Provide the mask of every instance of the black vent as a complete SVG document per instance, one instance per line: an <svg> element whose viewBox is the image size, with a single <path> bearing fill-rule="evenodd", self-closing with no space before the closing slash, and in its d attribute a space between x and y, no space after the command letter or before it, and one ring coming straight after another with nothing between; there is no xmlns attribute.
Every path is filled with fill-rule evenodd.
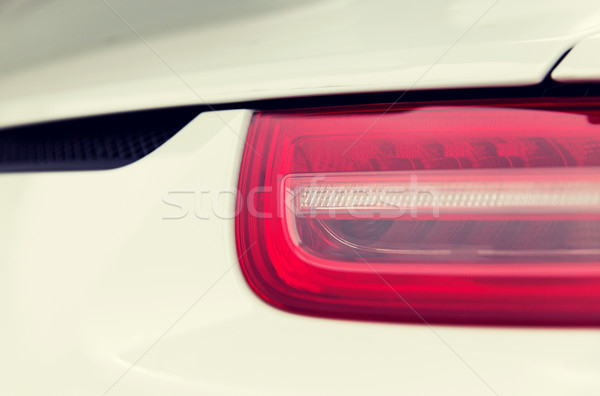
<svg viewBox="0 0 600 396"><path fill-rule="evenodd" d="M181 129L202 110L197 107L159 110L86 118L0 130L0 172L23 171L84 170L111 169L129 164L147 155L164 143Z"/></svg>

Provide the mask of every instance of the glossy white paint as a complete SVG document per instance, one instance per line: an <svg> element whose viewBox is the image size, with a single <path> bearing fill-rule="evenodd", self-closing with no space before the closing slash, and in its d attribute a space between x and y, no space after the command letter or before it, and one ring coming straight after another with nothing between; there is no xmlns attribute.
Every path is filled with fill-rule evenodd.
<svg viewBox="0 0 600 396"><path fill-rule="evenodd" d="M49 395L352 395L377 394L488 395L593 395L600 389L600 334L597 330L488 328L389 324L320 319L285 313L266 305L249 289L238 266L233 231L231 194L215 194L235 190L242 148L251 112L246 110L202 114L166 144L141 161L114 171L0 174L0 395L28 396ZM307 2L262 0L242 3L237 1L154 3L137 0L107 0L145 39L155 53L104 3L70 0L12 1L0 4L0 126L110 112L208 102L215 103L305 95L386 90L519 85L538 83L562 54L583 37L594 34L600 24L600 8L595 0L500 1L496 4L474 0L413 2L328 0ZM182 210L163 201L185 205L188 215L176 221ZM206 210L212 197L221 219ZM578 45L556 72L580 52Z"/></svg>
<svg viewBox="0 0 600 396"><path fill-rule="evenodd" d="M557 81L564 82L600 82L600 33L586 38L577 43L573 49L569 53L552 72L552 78Z"/></svg>
<svg viewBox="0 0 600 396"><path fill-rule="evenodd" d="M0 309L2 320L0 343L0 394L17 396L112 395L263 395L472 395L593 394L600 386L600 333L596 330L486 328L389 324L320 319L285 313L265 304L248 287L237 263L233 225L233 206L226 203L227 193L215 206L222 219L210 214L207 206L217 191L235 191L241 151L251 112L241 110L202 114L156 152L129 166L111 171L14 174L0 175L0 264ZM193 213L193 191L210 190L196 207L200 218ZM185 212L163 201L189 208L188 215L175 221Z"/></svg>
<svg viewBox="0 0 600 396"><path fill-rule="evenodd" d="M102 113L188 104L218 103L270 98L388 90L525 85L540 82L556 61L581 38L594 33L600 26L600 8L595 0L543 0L527 1L436 0L420 1L374 0L335 0L302 2L261 0L257 2L219 1L152 3L140 0L114 0L83 2L74 0L14 1L0 7L0 53L6 54L0 62L0 126ZM141 34L141 40L116 13Z"/></svg>

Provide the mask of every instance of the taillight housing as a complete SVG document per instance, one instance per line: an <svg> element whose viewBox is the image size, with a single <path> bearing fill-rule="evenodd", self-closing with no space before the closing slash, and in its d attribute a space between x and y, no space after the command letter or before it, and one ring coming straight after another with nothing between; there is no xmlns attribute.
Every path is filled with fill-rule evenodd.
<svg viewBox="0 0 600 396"><path fill-rule="evenodd" d="M291 111L258 112L253 117L242 162L237 203L236 238L243 274L256 293L272 305L291 311L322 316L434 323L581 325L600 325L600 99L516 99L476 101L414 103Z"/></svg>

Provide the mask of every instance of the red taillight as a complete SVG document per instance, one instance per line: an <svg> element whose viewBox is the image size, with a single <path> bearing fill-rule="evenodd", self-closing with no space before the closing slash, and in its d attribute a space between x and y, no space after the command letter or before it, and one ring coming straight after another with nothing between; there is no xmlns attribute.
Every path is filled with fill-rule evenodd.
<svg viewBox="0 0 600 396"><path fill-rule="evenodd" d="M240 176L236 232L239 253L243 271L251 287L269 303L288 310L326 316L425 322L588 325L600 322L600 100L527 100L401 104L387 111L387 106L350 107L324 110L257 113L252 120Z"/></svg>

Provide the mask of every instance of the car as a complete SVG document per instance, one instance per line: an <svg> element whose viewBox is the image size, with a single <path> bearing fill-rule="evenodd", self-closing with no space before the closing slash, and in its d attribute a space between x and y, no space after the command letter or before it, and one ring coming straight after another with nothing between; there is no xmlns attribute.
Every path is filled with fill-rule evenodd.
<svg viewBox="0 0 600 396"><path fill-rule="evenodd" d="M391 1L387 0L130 1L8 0L0 5L0 305L1 395L390 395L592 395L600 392L600 84L600 4L590 0Z"/></svg>

